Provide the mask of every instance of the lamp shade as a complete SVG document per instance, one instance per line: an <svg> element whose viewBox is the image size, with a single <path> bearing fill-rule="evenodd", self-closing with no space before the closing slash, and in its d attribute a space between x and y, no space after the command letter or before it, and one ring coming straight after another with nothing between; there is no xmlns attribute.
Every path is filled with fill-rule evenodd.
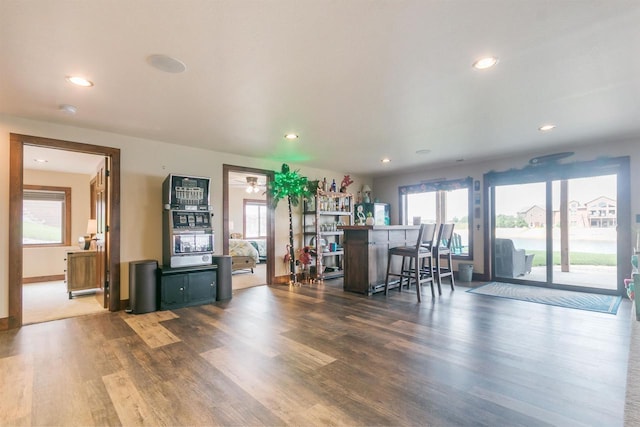
<svg viewBox="0 0 640 427"><path fill-rule="evenodd" d="M370 192L372 191L370 187L370 186L365 184L362 188L362 192Z"/></svg>
<svg viewBox="0 0 640 427"><path fill-rule="evenodd" d="M87 225L87 234L92 235L97 233L97 220L95 219L89 219Z"/></svg>

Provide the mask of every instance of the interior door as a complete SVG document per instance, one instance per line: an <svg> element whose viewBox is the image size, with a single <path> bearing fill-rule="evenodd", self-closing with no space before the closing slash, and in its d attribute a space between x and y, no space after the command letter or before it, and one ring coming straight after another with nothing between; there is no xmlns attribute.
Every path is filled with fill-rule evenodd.
<svg viewBox="0 0 640 427"><path fill-rule="evenodd" d="M95 187L95 209L97 229L96 240L96 273L98 290L96 293L96 300L106 308L109 307L109 274L108 270L109 260L109 229L108 206L109 176L108 169L109 158L105 156L105 159L99 164L96 172Z"/></svg>

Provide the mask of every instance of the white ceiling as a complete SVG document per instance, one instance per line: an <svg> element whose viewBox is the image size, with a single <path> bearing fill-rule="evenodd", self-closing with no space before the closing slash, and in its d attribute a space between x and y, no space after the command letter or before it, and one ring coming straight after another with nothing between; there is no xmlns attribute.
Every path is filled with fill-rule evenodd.
<svg viewBox="0 0 640 427"><path fill-rule="evenodd" d="M41 147L25 145L23 152L23 159L24 169L28 169L48 171L74 173L88 175L95 175L99 164L104 158L104 156L95 155ZM40 162L36 160L43 160L46 162Z"/></svg>
<svg viewBox="0 0 640 427"><path fill-rule="evenodd" d="M40 1L0 0L0 113L299 164L356 174L382 174L400 170L522 153L546 154L577 145L640 137L640 1L462 0L437 1L421 0L259 0L144 0ZM178 75L159 71L146 64L150 54L167 54L185 62L187 71ZM499 56L501 62L491 70L477 71L470 66L475 59L488 54ZM80 74L96 83L92 88L76 88L65 81L65 76ZM79 109L75 116L58 111L59 104L73 104ZM547 122L558 124L554 132L542 133L536 129ZM287 131L301 135L296 142L283 140ZM379 161L386 155L392 160L386 165ZM415 154L426 148L430 154Z"/></svg>
<svg viewBox="0 0 640 427"><path fill-rule="evenodd" d="M266 187L266 176L261 174L250 173L242 172L236 172L230 171L228 178L229 186L236 188L242 188L246 189L247 185L247 177L253 177L257 178L257 186L264 190Z"/></svg>

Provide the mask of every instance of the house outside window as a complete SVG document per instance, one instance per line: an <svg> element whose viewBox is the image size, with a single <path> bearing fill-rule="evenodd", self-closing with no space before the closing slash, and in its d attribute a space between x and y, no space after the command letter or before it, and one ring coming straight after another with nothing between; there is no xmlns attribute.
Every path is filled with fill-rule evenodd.
<svg viewBox="0 0 640 427"><path fill-rule="evenodd" d="M25 185L23 189L23 246L69 246L71 238L71 188L65 187L57 187Z"/></svg>

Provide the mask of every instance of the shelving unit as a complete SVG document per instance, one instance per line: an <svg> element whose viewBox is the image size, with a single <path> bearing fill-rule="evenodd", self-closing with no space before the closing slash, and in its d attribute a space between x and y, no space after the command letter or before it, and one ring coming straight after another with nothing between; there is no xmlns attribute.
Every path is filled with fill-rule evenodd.
<svg viewBox="0 0 640 427"><path fill-rule="evenodd" d="M336 228L341 225L353 225L353 210L354 204L353 195L349 193L329 192L318 190L314 197L305 201L303 213L303 233L304 245L312 248L311 252L313 257L312 265L315 269L311 276L320 279L330 279L344 276L343 263L344 259L343 242L343 231Z"/></svg>

